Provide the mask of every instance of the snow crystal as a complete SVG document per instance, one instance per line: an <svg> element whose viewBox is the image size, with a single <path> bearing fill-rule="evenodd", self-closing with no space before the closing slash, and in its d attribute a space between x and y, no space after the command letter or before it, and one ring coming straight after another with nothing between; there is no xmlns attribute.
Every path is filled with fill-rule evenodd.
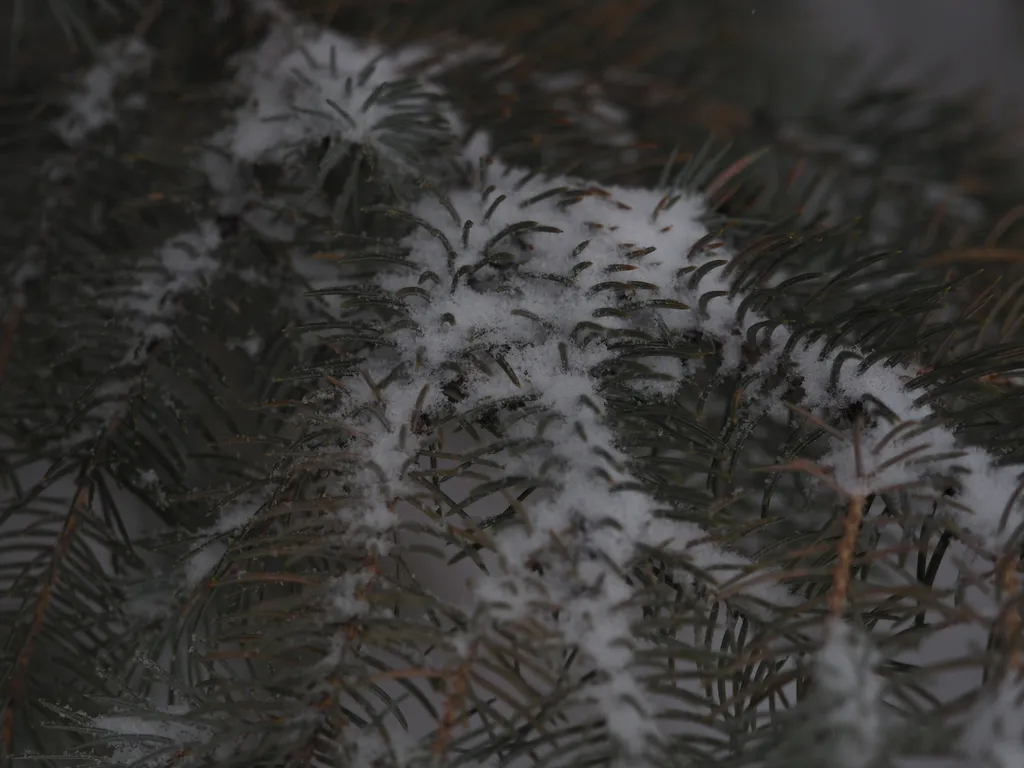
<svg viewBox="0 0 1024 768"><path fill-rule="evenodd" d="M369 571L362 571L354 573L347 573L332 580L329 592L328 605L340 620L347 620L365 615L369 611L369 606L366 600L360 596L360 592L365 589L371 580L373 574Z"/></svg>
<svg viewBox="0 0 1024 768"><path fill-rule="evenodd" d="M201 742L209 735L209 729L198 723L189 722L185 719L191 710L188 705L154 705L152 711L111 713L94 718L91 724L94 728L112 738L114 749L111 757L115 764L137 765L156 751L171 745L179 749Z"/></svg>
<svg viewBox="0 0 1024 768"><path fill-rule="evenodd" d="M183 561L180 567L183 578L183 587L187 590L193 590L203 582L217 566L227 552L229 535L249 524L264 503L259 497L252 495L244 495L219 509L216 522L199 533L190 553Z"/></svg>
<svg viewBox="0 0 1024 768"><path fill-rule="evenodd" d="M263 504L262 500L254 496L244 496L225 506L220 510L218 520L211 530L217 534L226 534L240 529L249 523Z"/></svg>
<svg viewBox="0 0 1024 768"><path fill-rule="evenodd" d="M146 469L137 476L136 483L138 487L153 494L153 499L156 504L162 506L166 505L167 499L158 475L156 471L152 469Z"/></svg>
<svg viewBox="0 0 1024 768"><path fill-rule="evenodd" d="M243 351L251 358L257 358L264 347L264 340L258 335L254 334L240 339L236 339L230 342L229 346L234 349L239 349Z"/></svg>
<svg viewBox="0 0 1024 768"><path fill-rule="evenodd" d="M135 322L140 335L140 343L132 355L136 354L152 340L169 337L172 329L165 323L174 313L173 298L200 287L219 269L220 263L209 255L220 245L220 236L216 224L209 220L203 220L196 231L181 234L168 240L156 253L155 262L148 265L140 272L137 284L131 295L115 302L116 308L136 314Z"/></svg>
<svg viewBox="0 0 1024 768"><path fill-rule="evenodd" d="M113 41L102 48L99 54L99 60L84 76L78 90L68 96L68 111L54 123L54 129L69 146L79 145L88 135L101 128L116 121L115 91L122 80L148 71L152 61L152 51L141 39L130 37ZM136 95L136 107L140 95Z"/></svg>
<svg viewBox="0 0 1024 768"><path fill-rule="evenodd" d="M410 114L411 109L426 107L426 92L406 94L394 104L380 97L387 84L407 80L399 58L384 55L384 49L374 45L360 43L331 31L282 24L275 27L259 47L239 60L237 84L249 97L238 113L236 124L227 130L225 144L236 159L251 161L262 160L281 161L298 147L315 145L326 139L342 138L349 143L370 145L391 160L400 160L389 141L390 123L398 116Z"/></svg>
<svg viewBox="0 0 1024 768"><path fill-rule="evenodd" d="M186 560L183 567L184 588L188 591L192 591L200 585L218 565L227 551L227 545L224 541L216 540L205 544L191 554Z"/></svg>

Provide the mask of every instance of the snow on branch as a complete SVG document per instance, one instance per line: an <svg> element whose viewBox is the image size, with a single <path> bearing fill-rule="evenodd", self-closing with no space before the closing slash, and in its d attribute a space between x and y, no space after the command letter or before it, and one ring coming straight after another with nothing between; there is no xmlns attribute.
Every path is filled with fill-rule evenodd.
<svg viewBox="0 0 1024 768"><path fill-rule="evenodd" d="M167 337L172 333L167 323L176 311L175 300L200 287L217 273L221 265L212 255L220 245L221 239L215 223L210 220L203 220L195 231L182 233L166 241L149 262L141 265L136 283L131 292L110 302L116 310L129 313L138 334L139 343L128 355L136 358L150 342Z"/></svg>
<svg viewBox="0 0 1024 768"><path fill-rule="evenodd" d="M141 40L134 37L117 39L100 49L98 62L86 72L78 88L68 96L68 110L54 124L54 130L70 146L78 146L91 134L117 120L116 91L121 82L135 76L147 73L152 63L152 50ZM125 101L128 106L137 107L141 105L142 94L136 94Z"/></svg>
<svg viewBox="0 0 1024 768"><path fill-rule="evenodd" d="M493 161L481 164L468 185L443 194L430 191L404 209L380 208L413 228L400 242L404 261L380 272L375 284L347 282L340 272L322 284L360 302L338 301L337 310L364 338L373 337L358 375L347 376L319 417L345 426L345 450L317 457L333 460L338 497L360 492L361 517L345 521L368 551L386 553L398 524L397 503L437 508L436 489L425 490L418 474L423 453L442 451L443 434L485 412L497 413L501 435L488 459L498 476L517 477L543 490L538 499L518 504L515 524L488 531L500 566L473 582L470 635L452 642L465 649L494 623L536 621L564 644L580 648L599 675L581 684L580 698L599 707L609 732L628 754L638 754L659 729L638 665L630 605L636 589L624 575L646 551L657 550L688 561L720 586L757 574L740 592L756 603L783 608L798 600L745 557L710 542L700 526L667 518L658 502L639 488L608 412L608 372L639 336L668 344L695 331L720 343L724 371L741 367L743 346L759 327L764 353L753 369L764 380L781 365L801 379L805 407L823 411L871 396L889 411L890 421L865 428L859 446L835 445L827 460L842 491L855 496L957 475L961 493L952 512L960 524L999 548L1020 522L1016 503L1019 468L998 467L986 452L961 445L906 383L913 371L879 364L861 365L863 351L802 341L795 331L742 308L745 298L728 279L729 248L707 232L702 198L675 190L601 187L586 179L543 177ZM420 167L425 147L455 133L458 117L434 106L443 96L434 84L406 80L396 59L332 33L281 25L238 70L248 98L218 142L232 162L288 162L295 149L325 141L368 146L406 171ZM876 738L879 694L877 682L855 679L850 638L834 625L818 662L819 676L833 686L852 685L859 740ZM649 374L632 382L649 394L670 398L689 373L676 356L644 353L633 345ZM159 316L160 297L212 266L200 256L177 263L178 276L159 284L143 302ZM769 411L781 412L780 393L751 385L743 395ZM398 123L410 119L425 143L409 145ZM195 564L200 577L210 565L207 558Z"/></svg>
<svg viewBox="0 0 1024 768"><path fill-rule="evenodd" d="M428 159L411 153L415 148L402 141L401 121L416 120L423 149L436 148L450 139L451 130L442 113L434 107L438 93L405 75L403 63L375 46L358 43L330 31L282 26L277 26L256 50L240 58L236 84L247 96L245 104L239 109L236 122L225 135L231 154L239 160L253 161L266 158L280 163L292 152L328 140L369 145L384 158L409 168Z"/></svg>
<svg viewBox="0 0 1024 768"><path fill-rule="evenodd" d="M567 644L582 649L602 675L583 694L605 714L610 732L630 752L638 751L656 728L642 683L633 670L634 631L625 608L634 590L623 577L642 547L671 550L706 572L727 578L750 565L743 558L706 543L706 534L697 525L668 521L659 514L659 505L643 492L624 489L636 483L606 417L600 372L617 357L616 335L651 325L654 312L683 313L688 308L677 300L659 304L658 286L671 285L679 268L678 254L689 252L707 232L698 220L703 202L685 197L666 207L660 191L634 189L595 189L576 179L540 179L495 162L483 168L474 186L443 197L426 197L404 214L422 225L401 242L408 251L409 268L382 273L377 286L403 317L387 334L386 351L367 360L368 379L345 382L350 394L331 416L357 434L345 451L361 455L374 471L364 473L367 511L362 527L369 546L379 546L371 537L392 518L393 499L430 501L415 480L418 453L430 445L415 434L420 414L446 414L445 390L461 385L458 412L468 413L515 400L528 402L534 415L503 424L503 439L531 448L500 453L501 472L547 489L544 500L524 506L525 517L493 538L502 569L474 583L476 626L533 619L556 607L559 616L549 626ZM780 607L794 601L784 587L751 586L747 593ZM623 286L635 294L625 312L617 294ZM614 281L619 270L628 270L628 281Z"/></svg>
<svg viewBox="0 0 1024 768"><path fill-rule="evenodd" d="M1018 673L1012 671L1009 676L995 684L990 696L980 698L970 714L960 735L959 750L971 764L988 768L1011 768L1024 764L1024 685Z"/></svg>
<svg viewBox="0 0 1024 768"><path fill-rule="evenodd" d="M825 643L814 657L813 676L815 687L813 698L816 707L824 713L829 733L828 741L829 763L844 768L866 768L874 762L882 747L885 734L882 703L883 681L875 672L878 656L864 635L841 620L833 618L829 620Z"/></svg>

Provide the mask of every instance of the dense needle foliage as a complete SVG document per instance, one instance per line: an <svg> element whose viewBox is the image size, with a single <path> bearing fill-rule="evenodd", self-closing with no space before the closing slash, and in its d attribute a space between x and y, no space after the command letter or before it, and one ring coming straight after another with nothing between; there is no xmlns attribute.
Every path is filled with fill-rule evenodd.
<svg viewBox="0 0 1024 768"><path fill-rule="evenodd" d="M783 47L733 3L607 0L397 2L233 0L205 3L58 1L13 4L0 181L0 765L237 766L241 768L451 766L808 766L1018 765L1024 757L1020 574L1024 288L1019 169L972 106L858 78L826 79L814 97L787 99L758 72Z"/></svg>

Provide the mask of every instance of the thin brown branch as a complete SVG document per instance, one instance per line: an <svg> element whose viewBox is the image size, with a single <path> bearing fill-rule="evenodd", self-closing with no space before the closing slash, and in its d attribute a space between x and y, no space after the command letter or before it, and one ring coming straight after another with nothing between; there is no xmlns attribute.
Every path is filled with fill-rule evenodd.
<svg viewBox="0 0 1024 768"><path fill-rule="evenodd" d="M8 754L13 750L15 713L19 701L23 696L28 672L39 637L42 633L60 581L63 565L70 553L75 534L83 516L87 512L92 494L95 472L120 422L120 418L114 418L100 439L89 461L81 470L76 485L76 489L50 561L45 578L36 601L31 623L13 666L4 697L7 701L2 738L2 742Z"/></svg>
<svg viewBox="0 0 1024 768"><path fill-rule="evenodd" d="M465 702L467 694L469 677L474 665L476 653L475 642L466 657L455 671L450 681L445 699L442 720L432 747L432 753L439 758L446 754L451 741L453 728L461 721L465 721Z"/></svg>
<svg viewBox="0 0 1024 768"><path fill-rule="evenodd" d="M1019 558L1015 557L1008 557L1001 570L1001 581L1005 599L1009 605L1002 619L1002 629L1005 648L1008 658L1007 665L1009 669L1020 670L1022 661L1020 643L1022 623L1018 602L1020 597Z"/></svg>
<svg viewBox="0 0 1024 768"><path fill-rule="evenodd" d="M843 534L838 547L838 561L834 570L831 590L829 594L829 612L835 616L841 615L848 598L854 556L856 548L856 544L864 511L864 497L860 495L855 495L850 498L843 524Z"/></svg>

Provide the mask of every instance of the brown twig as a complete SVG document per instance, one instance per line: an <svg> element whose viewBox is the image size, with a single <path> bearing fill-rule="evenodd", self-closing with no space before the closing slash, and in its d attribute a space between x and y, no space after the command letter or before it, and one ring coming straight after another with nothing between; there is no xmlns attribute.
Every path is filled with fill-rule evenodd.
<svg viewBox="0 0 1024 768"><path fill-rule="evenodd" d="M856 544L863 516L865 498L861 495L854 495L850 497L846 515L844 519L843 534L838 547L838 561L833 572L832 586L829 595L829 612L834 616L841 616L848 597L854 556L856 548Z"/></svg>
<svg viewBox="0 0 1024 768"><path fill-rule="evenodd" d="M1002 629L1005 647L1008 657L1007 665L1009 669L1020 670L1022 658L1020 643L1022 624L1020 612L1017 602L1020 596L1020 583L1018 571L1020 561L1018 557L1008 557L1001 570L1001 582L1008 605L1002 621Z"/></svg>
<svg viewBox="0 0 1024 768"><path fill-rule="evenodd" d="M444 710L441 723L432 747L433 754L439 758L445 755L451 740L452 731L459 722L465 720L465 701L468 688L468 680L473 664L475 656L475 642L469 653L456 670L451 680L444 704Z"/></svg>
<svg viewBox="0 0 1024 768"><path fill-rule="evenodd" d="M82 518L88 509L93 488L95 472L104 453L120 423L120 419L116 418L111 421L97 445L90 460L80 471L74 495L50 561L45 580L36 601L33 617L12 669L7 688L7 705L3 727L2 742L8 754L13 750L15 712L17 703L23 695L25 680L37 641L42 632L60 580L63 564L70 554L73 540Z"/></svg>

